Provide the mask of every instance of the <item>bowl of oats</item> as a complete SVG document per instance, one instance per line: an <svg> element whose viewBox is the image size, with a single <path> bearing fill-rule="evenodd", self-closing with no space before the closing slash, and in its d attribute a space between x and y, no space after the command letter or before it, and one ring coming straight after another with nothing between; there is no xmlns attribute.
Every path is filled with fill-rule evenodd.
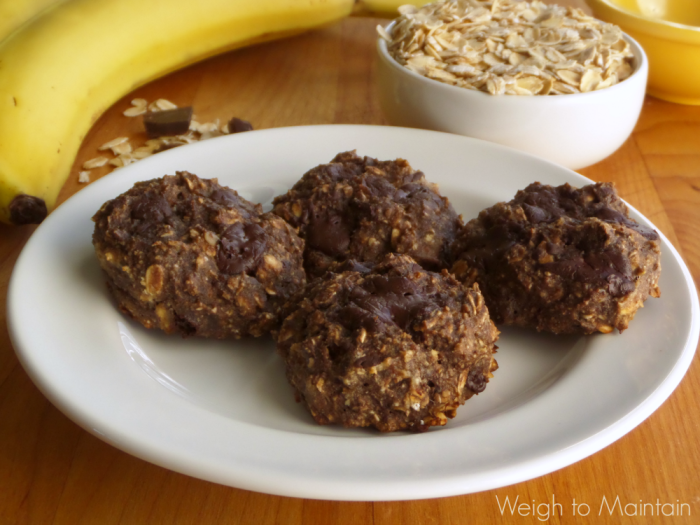
<svg viewBox="0 0 700 525"><path fill-rule="evenodd" d="M588 16L580 9L518 0L444 0L421 7L402 6L399 17L386 27L378 26L378 80L380 103L387 120L393 125L428 129L464 135L499 143L549 160L573 169L586 167L608 157L627 140L637 122L644 98L648 72L647 58L641 46L618 27Z"/></svg>

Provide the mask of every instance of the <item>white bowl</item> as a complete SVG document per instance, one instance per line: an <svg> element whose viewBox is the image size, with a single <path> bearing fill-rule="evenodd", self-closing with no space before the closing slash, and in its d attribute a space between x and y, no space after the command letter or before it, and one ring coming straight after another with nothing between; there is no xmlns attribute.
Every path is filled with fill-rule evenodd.
<svg viewBox="0 0 700 525"><path fill-rule="evenodd" d="M378 79L380 103L387 120L393 125L443 131L482 139L505 145L544 158L572 169L583 168L604 159L618 149L630 135L638 119L644 99L648 73L648 62L642 47L633 39L625 34L634 55L634 73L622 82L611 87L587 93L550 96L525 96L507 95L495 96L482 92L454 86L424 77L407 69L395 61L388 52L386 41L380 38L378 42ZM393 22L386 30L391 32Z"/></svg>

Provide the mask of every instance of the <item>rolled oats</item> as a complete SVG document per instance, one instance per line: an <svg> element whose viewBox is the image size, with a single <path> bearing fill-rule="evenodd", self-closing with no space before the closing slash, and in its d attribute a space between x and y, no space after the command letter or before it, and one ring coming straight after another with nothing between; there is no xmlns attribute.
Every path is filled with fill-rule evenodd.
<svg viewBox="0 0 700 525"><path fill-rule="evenodd" d="M132 152L132 146L127 142L122 142L116 145L115 145L110 148L112 151L114 155L119 155L128 154Z"/></svg>
<svg viewBox="0 0 700 525"><path fill-rule="evenodd" d="M105 151L109 149L111 149L124 143L128 142L128 137L119 137L117 138L112 140L104 144L97 149L100 151Z"/></svg>
<svg viewBox="0 0 700 525"><path fill-rule="evenodd" d="M104 166L108 161L107 157L102 156L97 157L84 162L83 167L84 170L88 170L99 167Z"/></svg>
<svg viewBox="0 0 700 525"><path fill-rule="evenodd" d="M128 117L133 117L141 115L147 112L147 100L140 98L131 100L132 107L124 111L123 114Z"/></svg>
<svg viewBox="0 0 700 525"><path fill-rule="evenodd" d="M381 25L377 29L379 36L387 41L389 53L402 65L416 73L448 84L498 95L559 95L593 91L611 86L629 77L633 71L633 54L619 27L592 18L579 9L545 4L541 1L495 0L444 0L418 8L410 5L402 6L390 35Z"/></svg>

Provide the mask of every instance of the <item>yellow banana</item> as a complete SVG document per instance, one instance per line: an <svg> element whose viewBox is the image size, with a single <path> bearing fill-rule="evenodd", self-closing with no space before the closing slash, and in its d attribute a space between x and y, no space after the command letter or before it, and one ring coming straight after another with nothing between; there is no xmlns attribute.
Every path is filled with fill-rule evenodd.
<svg viewBox="0 0 700 525"><path fill-rule="evenodd" d="M58 3L62 0L0 0L0 42L16 30L49 7Z"/></svg>
<svg viewBox="0 0 700 525"><path fill-rule="evenodd" d="M372 16L388 18L394 18L399 15L398 10L400 6L409 4L420 7L435 0L361 0L357 0L355 4L354 15L365 16Z"/></svg>
<svg viewBox="0 0 700 525"><path fill-rule="evenodd" d="M128 92L157 77L212 55L246 45L301 32L345 17L353 10L352 0L71 0L57 5L0 43L0 221L12 224L39 223L54 205L59 191L68 176L81 142L93 123L108 107Z"/></svg>

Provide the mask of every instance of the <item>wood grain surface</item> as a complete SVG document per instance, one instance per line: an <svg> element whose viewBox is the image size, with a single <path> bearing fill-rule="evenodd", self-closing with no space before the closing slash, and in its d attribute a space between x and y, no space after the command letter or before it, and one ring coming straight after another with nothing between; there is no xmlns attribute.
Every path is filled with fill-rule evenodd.
<svg viewBox="0 0 700 525"><path fill-rule="evenodd" d="M218 485L159 468L109 446L75 425L46 400L20 366L10 343L4 320L7 285L17 256L34 229L0 226L0 443L0 524L141 524L308 523L352 525L542 523L542 516L511 516L498 510L505 497L528 503L562 503L561 511L550 517L549 523L700 523L700 366L696 357L680 386L655 413L630 433L598 453L571 466L524 483L475 494L440 499L400 502L333 502L277 497ZM260 128L313 124L344 123L385 125L375 93L375 19L353 18L308 34L227 54L175 73L139 89L113 106L96 124L85 139L72 174L61 195L61 202L84 186L76 183L80 164L97 155L97 147L115 137L126 136L136 143L145 141L139 120L122 116L132 98L166 98L180 105L193 105L200 122L241 116ZM697 283L700 276L700 107L680 106L648 97L633 135L613 156L580 172L593 180L615 182L622 196L653 221L683 255ZM688 503L684 517L644 516L597 516L602 496L613 500L618 494L622 503ZM592 507L589 516L573 516L572 500ZM562 2L581 6L580 0Z"/></svg>

